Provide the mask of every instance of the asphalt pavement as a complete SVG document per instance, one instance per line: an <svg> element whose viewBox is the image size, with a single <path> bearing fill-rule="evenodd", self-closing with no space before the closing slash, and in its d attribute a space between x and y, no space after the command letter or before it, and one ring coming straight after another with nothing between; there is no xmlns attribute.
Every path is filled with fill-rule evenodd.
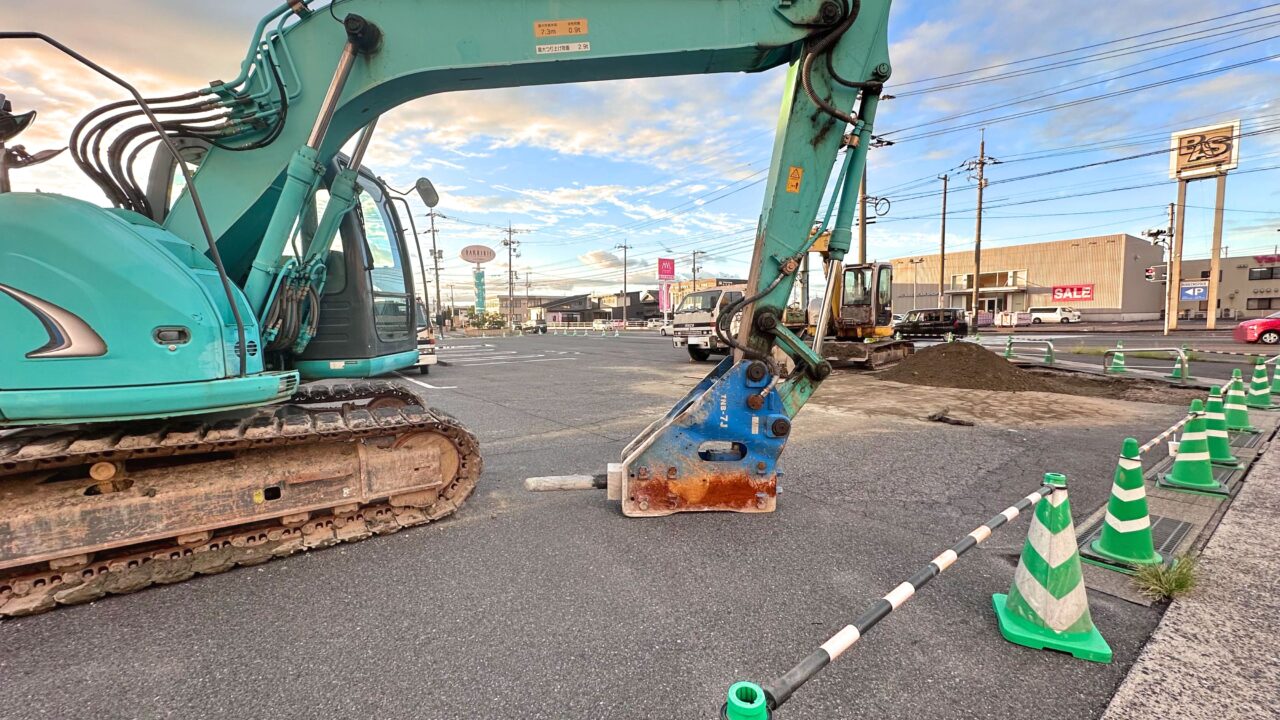
<svg viewBox="0 0 1280 720"><path fill-rule="evenodd" d="M1132 420L1073 417L1067 398L1055 421L985 422L965 428L861 411L849 394L819 395L798 417L784 459L779 511L770 515L688 514L649 519L625 519L601 491L529 493L520 484L528 476L603 472L625 444L709 370L653 333L617 337L539 337L442 340L444 366L402 377L471 427L480 439L486 467L476 493L455 516L430 526L0 624L0 716L18 718L254 718L304 715L469 720L476 718L617 719L714 718L727 686L740 679L762 681L783 672L877 599L970 530L1036 487L1045 470L1067 473L1077 520L1105 503L1121 437L1149 438L1184 413L1178 406L1135 405ZM990 594L1007 591L1028 527L1024 516L1003 529L869 633L855 648L799 691L777 716L781 719L1099 717L1160 617L1158 611L1095 592L1090 596L1094 619L1116 652L1115 664L1099 665L1008 644L996 629Z"/></svg>

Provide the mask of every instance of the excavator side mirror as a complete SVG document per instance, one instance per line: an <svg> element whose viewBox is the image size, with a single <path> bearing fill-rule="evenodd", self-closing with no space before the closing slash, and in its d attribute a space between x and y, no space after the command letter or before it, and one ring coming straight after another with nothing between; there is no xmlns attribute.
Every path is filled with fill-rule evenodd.
<svg viewBox="0 0 1280 720"><path fill-rule="evenodd" d="M433 208L437 206L439 202L439 198L438 194L430 180L425 177L420 177L417 181L415 185L417 191L424 204L429 208Z"/></svg>

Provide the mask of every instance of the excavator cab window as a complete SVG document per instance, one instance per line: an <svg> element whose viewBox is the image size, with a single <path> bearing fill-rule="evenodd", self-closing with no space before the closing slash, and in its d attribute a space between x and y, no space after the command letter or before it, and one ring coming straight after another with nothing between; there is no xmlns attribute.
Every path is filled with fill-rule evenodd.
<svg viewBox="0 0 1280 720"><path fill-rule="evenodd" d="M363 226L370 284L373 294L375 328L379 338L384 341L394 341L404 339L409 333L411 308L402 261L402 253L397 240L399 235L392 231L393 225L384 213L384 206L371 192L362 189L359 199L357 219Z"/></svg>
<svg viewBox="0 0 1280 720"><path fill-rule="evenodd" d="M867 267L855 267L847 270L844 279L844 291L841 305L850 306L866 306L872 304L873 297L872 284L873 276L872 269Z"/></svg>

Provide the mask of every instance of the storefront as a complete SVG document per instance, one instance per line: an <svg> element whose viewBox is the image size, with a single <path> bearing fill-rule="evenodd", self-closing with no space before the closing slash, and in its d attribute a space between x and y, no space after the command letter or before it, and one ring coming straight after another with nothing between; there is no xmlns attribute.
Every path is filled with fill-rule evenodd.
<svg viewBox="0 0 1280 720"><path fill-rule="evenodd" d="M1145 280L1146 267L1163 264L1163 249L1142 239L1121 234L983 249L982 271L978 289L978 310L985 313L1024 312L1036 307L1067 306L1077 309L1087 321L1131 321L1161 318L1163 303L1163 285ZM973 251L947 253L944 268L937 254L894 259L894 312L933 307L942 306L972 310L974 292ZM940 270L945 277L939 285Z"/></svg>

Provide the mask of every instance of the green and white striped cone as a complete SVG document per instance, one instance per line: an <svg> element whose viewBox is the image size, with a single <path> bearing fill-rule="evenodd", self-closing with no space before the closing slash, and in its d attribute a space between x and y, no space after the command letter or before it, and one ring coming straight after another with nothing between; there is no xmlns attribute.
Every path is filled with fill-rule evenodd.
<svg viewBox="0 0 1280 720"><path fill-rule="evenodd" d="M1172 487L1200 490L1219 490L1223 486L1214 478L1209 452L1203 407L1201 400L1192 400L1189 412L1194 416L1187 424L1181 436L1178 448L1171 471L1161 478L1163 483Z"/></svg>
<svg viewBox="0 0 1280 720"><path fill-rule="evenodd" d="M1113 652L1092 622L1069 503L1065 476L1055 473L1047 473L1044 482L1054 490L1036 506L1025 545L1009 593L993 595L993 603L1002 635L1010 642L1037 649L1052 649L1068 653L1080 659L1103 663L1111 663Z"/></svg>
<svg viewBox="0 0 1280 720"><path fill-rule="evenodd" d="M1232 379L1227 387L1224 405L1226 423L1228 431L1247 432L1256 432L1256 428L1251 425L1249 417L1241 371L1237 368L1233 372Z"/></svg>
<svg viewBox="0 0 1280 720"><path fill-rule="evenodd" d="M1221 390L1219 386L1212 386L1206 408L1206 431L1211 464L1230 467L1240 467L1240 462L1231 449L1229 433L1228 433Z"/></svg>
<svg viewBox="0 0 1280 720"><path fill-rule="evenodd" d="M1271 387L1270 385L1272 402L1273 406L1280 406L1280 371L1273 368L1272 373Z"/></svg>
<svg viewBox="0 0 1280 720"><path fill-rule="evenodd" d="M1112 353L1110 364L1106 369L1106 373L1111 374L1122 374L1127 372L1125 366L1125 360L1123 350L1123 345L1122 341L1117 341L1116 352Z"/></svg>
<svg viewBox="0 0 1280 720"><path fill-rule="evenodd" d="M1184 377L1181 360L1176 356L1174 359L1174 365L1171 373L1167 376L1169 379L1184 380L1190 379L1190 370L1189 365L1186 373ZM1188 363L1191 353L1187 345L1183 343L1182 348L1184 356L1188 358Z"/></svg>
<svg viewBox="0 0 1280 720"><path fill-rule="evenodd" d="M1246 405L1250 408L1266 409L1272 406L1271 397L1265 362L1264 358L1256 358L1254 371L1248 391Z"/></svg>
<svg viewBox="0 0 1280 720"><path fill-rule="evenodd" d="M1051 344L1047 344L1045 352L1043 359L1044 364L1053 365L1055 361L1053 347Z"/></svg>
<svg viewBox="0 0 1280 720"><path fill-rule="evenodd" d="M1007 338L1004 352L1003 357L1006 359L1011 359L1014 357L1013 350L1013 339L1011 334Z"/></svg>
<svg viewBox="0 0 1280 720"><path fill-rule="evenodd" d="M1111 494L1100 537L1091 544L1092 551L1111 560L1130 565L1160 564L1164 560L1154 547L1138 442L1133 438L1126 437L1114 476Z"/></svg>

